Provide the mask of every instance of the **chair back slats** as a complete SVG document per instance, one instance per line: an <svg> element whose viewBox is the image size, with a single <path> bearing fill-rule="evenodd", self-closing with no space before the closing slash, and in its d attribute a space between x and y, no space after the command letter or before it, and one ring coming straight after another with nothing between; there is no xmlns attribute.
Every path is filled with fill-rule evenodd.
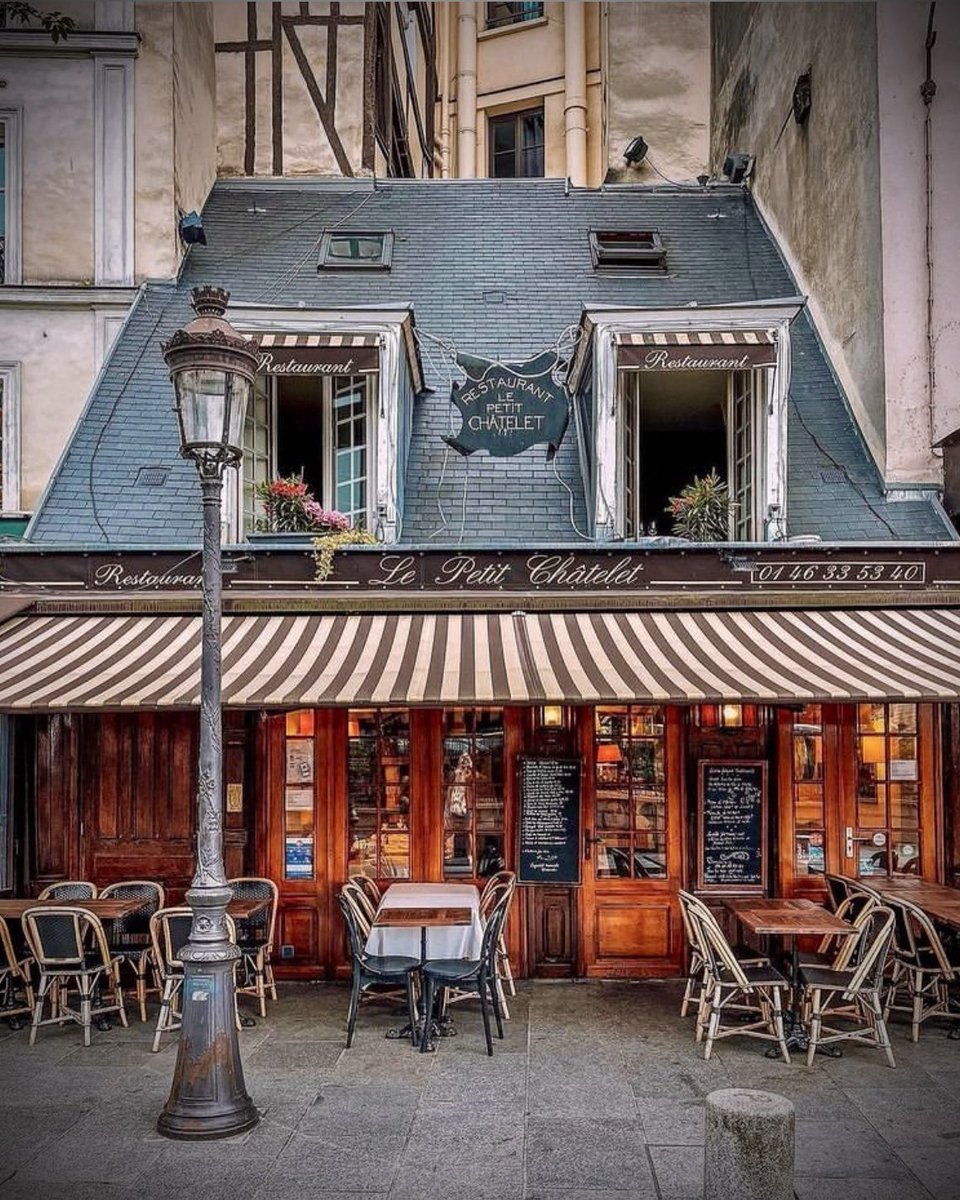
<svg viewBox="0 0 960 1200"><path fill-rule="evenodd" d="M343 884L341 894L345 896L359 918L361 925L366 931L364 936L368 936L377 912L369 898L360 885L350 878Z"/></svg>
<svg viewBox="0 0 960 1200"><path fill-rule="evenodd" d="M343 888L337 896L337 902L343 916L348 936L351 958L357 963L364 963L368 957L365 947L366 938L370 932L368 928L365 933L362 928L357 910L354 903L347 893L347 889Z"/></svg>
<svg viewBox="0 0 960 1200"><path fill-rule="evenodd" d="M38 900L52 900L65 903L69 903L97 899L99 894L97 886L93 883L88 881L63 881L47 886L39 895Z"/></svg>
<svg viewBox="0 0 960 1200"><path fill-rule="evenodd" d="M493 906L500 889L508 885L512 892L516 886L516 875L513 871L503 870L495 873L486 882L480 896L479 909L481 916L486 917Z"/></svg>
<svg viewBox="0 0 960 1200"><path fill-rule="evenodd" d="M350 873L350 878L364 893L375 911L382 899L382 893L375 879L365 872L361 870Z"/></svg>
<svg viewBox="0 0 960 1200"><path fill-rule="evenodd" d="M44 906L28 909L22 916L23 928L32 952L42 970L48 971L57 968L76 970L106 968L110 965L111 957L103 925L97 916L81 908Z"/></svg>
<svg viewBox="0 0 960 1200"><path fill-rule="evenodd" d="M894 912L896 923L895 943L897 951L911 962L920 965L925 951L934 958L939 969L949 978L953 977L957 970L951 962L936 926L924 910L909 900L887 898L884 903Z"/></svg>
<svg viewBox="0 0 960 1200"><path fill-rule="evenodd" d="M513 895L513 887L508 883L498 888L495 899L486 919L481 946L480 961L485 962L492 976L496 973L495 957L498 944Z"/></svg>
<svg viewBox="0 0 960 1200"><path fill-rule="evenodd" d="M856 964L845 995L862 990L877 990L881 987L886 959L893 938L894 924L894 915L891 909L883 905L876 905L858 919L860 931L853 957Z"/></svg>
<svg viewBox="0 0 960 1200"><path fill-rule="evenodd" d="M156 911L164 907L165 893L162 885L154 881L142 880L126 880L109 885L101 890L99 899L131 900L138 899L143 901L140 907L126 917L112 919L111 941L116 945L135 945L146 944L149 940L150 919Z"/></svg>

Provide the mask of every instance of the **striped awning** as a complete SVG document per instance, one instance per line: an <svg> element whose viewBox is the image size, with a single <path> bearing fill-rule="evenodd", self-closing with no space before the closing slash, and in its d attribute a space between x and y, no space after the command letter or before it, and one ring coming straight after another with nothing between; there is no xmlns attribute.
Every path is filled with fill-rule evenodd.
<svg viewBox="0 0 960 1200"><path fill-rule="evenodd" d="M393 704L430 705L465 703L760 701L893 699L956 701L960 696L960 610L923 608L756 611L512 613L229 615L223 621L223 699L232 707ZM199 703L200 618L192 616L14 616L0 628L0 711L193 707Z"/></svg>
<svg viewBox="0 0 960 1200"><path fill-rule="evenodd" d="M737 330L653 332L649 331L629 331L616 334L619 365L650 370L681 369L702 369L735 370L759 366L775 366L777 358L776 340L771 330Z"/></svg>
<svg viewBox="0 0 960 1200"><path fill-rule="evenodd" d="M350 334L346 333L302 333L298 334L270 332L259 336L258 341L261 348L271 347L300 348L344 347L351 348L374 347L379 346L379 334L373 333Z"/></svg>
<svg viewBox="0 0 960 1200"><path fill-rule="evenodd" d="M293 333L269 332L259 336L259 371L269 375L316 375L375 371L379 365L380 334L374 333Z"/></svg>

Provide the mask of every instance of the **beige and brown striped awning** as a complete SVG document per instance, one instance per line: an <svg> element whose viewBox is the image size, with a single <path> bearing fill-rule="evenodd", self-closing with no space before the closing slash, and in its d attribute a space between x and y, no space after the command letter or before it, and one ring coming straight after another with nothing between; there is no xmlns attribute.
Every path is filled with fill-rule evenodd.
<svg viewBox="0 0 960 1200"><path fill-rule="evenodd" d="M582 702L696 702L722 699L767 702L874 699L953 700L960 698L960 610L922 608L770 611L385 614L231 615L224 617L223 702L232 707L290 707L320 705ZM162 615L56 616L15 616L0 627L0 711L65 710L191 707L199 703L199 617Z"/></svg>
<svg viewBox="0 0 960 1200"><path fill-rule="evenodd" d="M619 365L649 370L696 369L736 370L759 366L775 366L777 359L776 339L770 330L725 330L695 331L689 330L670 332L635 331L617 333L616 338Z"/></svg>

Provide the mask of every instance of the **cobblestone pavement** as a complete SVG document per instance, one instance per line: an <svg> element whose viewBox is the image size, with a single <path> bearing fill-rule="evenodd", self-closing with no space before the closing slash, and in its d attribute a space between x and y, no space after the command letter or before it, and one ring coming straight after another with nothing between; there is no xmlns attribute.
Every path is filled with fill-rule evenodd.
<svg viewBox="0 0 960 1200"><path fill-rule="evenodd" d="M344 1050L345 987L330 985L287 985L266 1019L240 1035L248 1089L264 1115L258 1127L241 1139L205 1144L173 1143L158 1136L153 1125L169 1090L175 1052L172 1037L157 1056L149 1052L151 1024L97 1033L85 1050L78 1027L44 1028L33 1051L24 1031L0 1029L0 1200L200 1200L348 1200L654 1200L691 1200L701 1194L704 1095L730 1085L766 1088L791 1098L797 1113L797 1196L802 1200L902 1200L960 1198L960 1046L932 1023L913 1047L902 1024L892 1029L899 1068L890 1070L875 1050L850 1046L839 1060L821 1059L813 1069L767 1060L762 1044L743 1037L724 1041L706 1063L692 1040L692 1020L680 1021L676 983L627 984L525 984L511 1004L512 1018L492 1060L485 1056L479 1014L473 1002L454 1009L459 1036L443 1040L436 1055L422 1056L382 1035L398 1020L383 1004L363 1008L353 1049Z"/></svg>

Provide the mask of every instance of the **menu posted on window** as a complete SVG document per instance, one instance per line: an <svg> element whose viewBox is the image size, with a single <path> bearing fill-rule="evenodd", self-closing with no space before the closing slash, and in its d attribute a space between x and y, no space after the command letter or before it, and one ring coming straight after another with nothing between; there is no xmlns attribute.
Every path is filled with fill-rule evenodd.
<svg viewBox="0 0 960 1200"><path fill-rule="evenodd" d="M738 893L760 893L765 890L767 871L766 859L767 763L762 761L726 760L702 760L699 765L697 886L699 890Z"/></svg>
<svg viewBox="0 0 960 1200"><path fill-rule="evenodd" d="M529 884L580 885L580 811L581 765L579 759L521 756L520 761L520 839L518 882Z"/></svg>

